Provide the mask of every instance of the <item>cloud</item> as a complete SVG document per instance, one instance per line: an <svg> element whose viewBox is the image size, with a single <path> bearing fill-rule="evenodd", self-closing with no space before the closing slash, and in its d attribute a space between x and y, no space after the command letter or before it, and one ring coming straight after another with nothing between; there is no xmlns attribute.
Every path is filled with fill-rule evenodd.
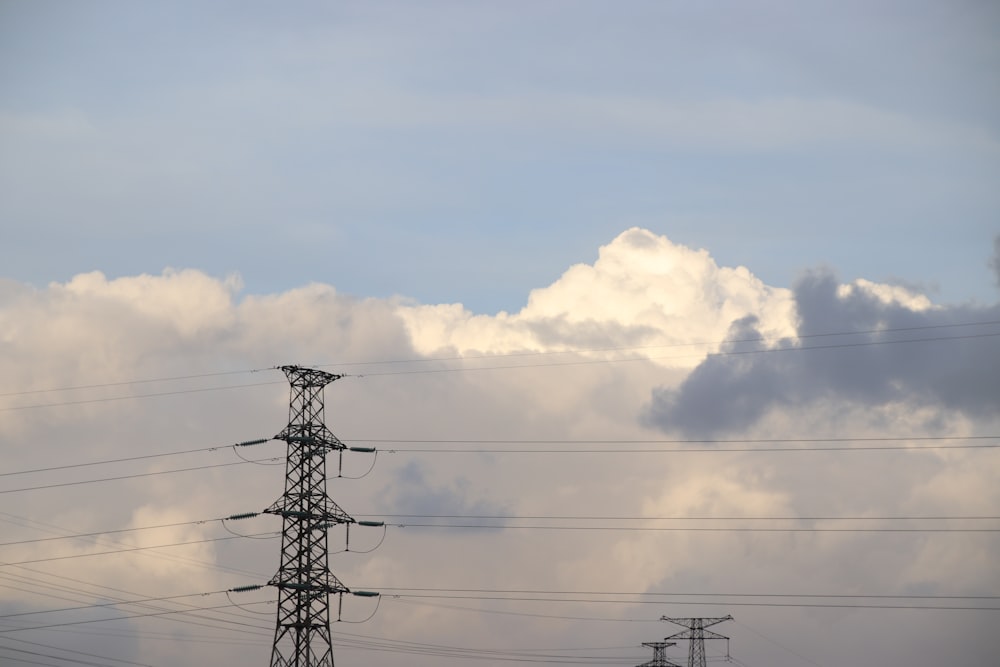
<svg viewBox="0 0 1000 667"><path fill-rule="evenodd" d="M672 367L692 367L708 349L714 349L733 320L753 314L760 319L760 327L772 337L793 333L791 292L767 286L744 267L719 267L706 250L690 249L644 229L631 228L600 249L596 263L573 265L552 285L531 291L527 305L516 314L501 313L494 317L469 313L459 305L410 306L399 309L417 350L428 355L442 348L470 352L556 351L560 350L593 351L597 356L613 354L615 348L626 348L656 357L658 363Z"/></svg>
<svg viewBox="0 0 1000 667"><path fill-rule="evenodd" d="M901 288L861 280L842 286L829 271L819 271L801 278L794 291L797 338L782 339L770 348L745 349L734 343L702 362L679 386L656 389L644 415L646 422L665 431L707 437L737 432L753 426L770 411L788 408L801 409L826 401L876 409L898 403L915 412L934 405L938 418L952 411L974 418L990 418L1000 397L1000 360L995 353L996 322L1000 319L1000 306L965 305L934 308L926 297ZM734 322L728 336L733 340L764 338L752 318Z"/></svg>
<svg viewBox="0 0 1000 667"><path fill-rule="evenodd" d="M428 469L416 462L410 462L400 469L392 485L385 487L380 495L380 510L392 512L394 508L405 508L413 521L424 522L437 520L429 517L454 515L483 516L502 516L508 513L505 508L494 503L476 498L476 489L466 477L459 477L436 483L428 479Z"/></svg>
<svg viewBox="0 0 1000 667"><path fill-rule="evenodd" d="M108 598L195 594L268 581L278 565L280 523L271 515L221 525L218 517L268 508L284 490L283 444L270 442L238 450L246 463L227 445L280 432L288 417L289 388L275 364L298 363L346 374L324 390L326 424L344 442L378 447L378 458L345 452L343 478L334 477L337 461L327 460L330 498L356 519L406 513L575 518L506 520L501 530L389 528L382 543L374 533L351 531L351 551L343 551L342 531L331 531L331 570L351 589L431 589L427 595L458 595L443 589L738 593L979 594L993 586L992 535L740 532L715 528L899 526L875 517L985 515L1000 501L996 466L975 451L795 454L725 451L662 441L680 436L801 437L814 434L989 433L996 425L997 370L990 338L954 338L996 330L952 325L999 318L995 306L940 306L908 289L862 280L841 284L829 270L809 273L791 289L764 284L749 268L720 266L707 250L689 248L644 229L631 228L601 246L594 262L570 266L552 283L533 290L519 312L483 316L459 304L421 304L399 299L354 298L320 282L276 293L246 293L241 280L188 269L114 278L91 272L43 288L0 282L0 436L4 441L3 514L7 542L94 532L101 545L83 537L0 547L3 563L58 557L32 573L0 566L0 576L28 576L4 602L5 614L66 605L49 594L97 604ZM817 660L836 662L823 615L768 608L681 605L693 598L657 597L657 604L532 602L494 599L394 598L390 593L368 625L336 630L408 642L493 647L498 633L517 638L518 647L580 646L600 634L600 645L638 647L653 636L658 616L734 613L753 627L787 627L807 638ZM266 654L274 625L267 590L234 599L245 607L203 612L193 628L169 615L131 619L126 640L110 637L96 653L157 664L250 664ZM921 636L938 620L926 616L902 627L870 610L839 611L845 633L878 624L903 642ZM86 555L98 550L197 541L215 541L116 555ZM359 620L372 613L365 600L345 598L344 619ZM338 659L363 661L365 655L338 644ZM226 603L224 597L178 601L204 606ZM229 622L248 633L234 648ZM821 516L871 517L851 524ZM952 340L893 343L898 337ZM170 524L132 534L110 531ZM414 666L438 663L411 655ZM162 600L162 611L182 608Z"/></svg>

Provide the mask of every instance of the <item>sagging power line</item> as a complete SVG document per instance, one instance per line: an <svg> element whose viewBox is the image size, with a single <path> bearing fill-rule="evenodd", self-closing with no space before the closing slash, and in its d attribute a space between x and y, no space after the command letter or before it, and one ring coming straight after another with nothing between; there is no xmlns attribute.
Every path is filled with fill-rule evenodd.
<svg viewBox="0 0 1000 667"><path fill-rule="evenodd" d="M729 453L752 452L762 453L837 452L1000 449L1000 435L957 435L953 436L834 437L830 438L805 437L737 439L487 439L472 438L458 439L416 439L342 438L341 443L365 443L369 445L412 445L416 444L469 445L542 445L528 448L441 447L437 448L393 447L384 448L347 446L347 450L396 454L588 454ZM0 477L17 476L183 455L230 450L267 443L271 437L231 444L50 466L14 471L0 472ZM279 457L266 457L262 459L216 464L99 479L78 480L63 485L73 485L199 470L243 463L274 463ZM636 445L711 445L703 448L678 447L635 448ZM590 445L586 448L553 448L552 445ZM858 443L920 443L908 444L859 446ZM42 485L1 492L48 488ZM780 445L769 447L730 447L737 445ZM592 445L615 445L611 447L596 448ZM800 447L785 446L797 443L805 446Z"/></svg>
<svg viewBox="0 0 1000 667"><path fill-rule="evenodd" d="M318 364L319 367L337 366L380 365L485 359L525 356L543 356L698 346L713 347L743 343L773 343L777 346L743 350L721 350L713 352L711 356L720 356L841 349L891 345L964 340L1000 337L1000 332L914 338L900 338L859 341L818 345L792 345L787 343L793 340L861 335L872 335L1000 324L999 320L870 330L804 334L786 339L770 339L758 337L707 342L677 343L660 345L587 348L534 352L504 353L493 355L355 362L341 362L337 364ZM614 359L594 359L534 364L501 365L372 372L352 377L367 377L448 373L478 371L523 369L696 358L705 356L705 353L672 356L637 356ZM206 387L200 387L138 394L15 406L0 407L0 412L160 397L183 394L244 388L278 384L276 381ZM252 369L133 380L43 389L16 390L0 393L0 398L163 382L219 376L254 373L271 369Z"/></svg>

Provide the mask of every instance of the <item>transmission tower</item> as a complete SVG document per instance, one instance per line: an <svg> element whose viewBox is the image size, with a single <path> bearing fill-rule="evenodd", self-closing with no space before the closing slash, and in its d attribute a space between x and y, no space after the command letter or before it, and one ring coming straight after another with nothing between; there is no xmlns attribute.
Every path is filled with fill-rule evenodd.
<svg viewBox="0 0 1000 667"><path fill-rule="evenodd" d="M679 632L665 638L666 640L677 639L689 639L689 648L688 667L706 667L707 662L704 643L704 639L727 639L727 656L728 654L728 638L705 628L733 619L730 614L725 617L715 618L675 618L663 616L660 620L667 621L685 627L686 631Z"/></svg>
<svg viewBox="0 0 1000 667"><path fill-rule="evenodd" d="M343 376L295 366L280 367L291 385L288 426L274 438L287 443L285 494L265 511L283 517L280 568L268 584L278 589L278 608L270 667L333 667L330 622L330 596L351 591L331 573L328 564L328 530L332 525L356 523L326 493L326 454L332 451L342 452L345 447L324 425L323 388Z"/></svg>
<svg viewBox="0 0 1000 667"><path fill-rule="evenodd" d="M639 665L636 667L681 667L666 658L665 648L672 646L676 646L676 642L670 642L664 641L662 642L644 642L643 646L651 647L654 651L654 656L652 660Z"/></svg>

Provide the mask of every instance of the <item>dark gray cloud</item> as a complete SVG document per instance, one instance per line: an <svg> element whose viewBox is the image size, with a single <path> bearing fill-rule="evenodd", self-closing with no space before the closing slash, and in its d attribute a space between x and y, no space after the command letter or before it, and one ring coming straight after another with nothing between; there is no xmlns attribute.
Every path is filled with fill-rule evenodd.
<svg viewBox="0 0 1000 667"><path fill-rule="evenodd" d="M474 499L475 487L464 477L453 478L446 483L437 483L430 479L425 468L417 463L409 463L399 470L393 483L384 489L380 496L384 501L383 509L387 514L406 515L416 517L453 516L501 516L509 513L501 506L483 499ZM421 523L425 523L428 519L416 519ZM496 525L503 525L500 521Z"/></svg>
<svg viewBox="0 0 1000 667"><path fill-rule="evenodd" d="M936 406L974 416L989 416L1000 403L1000 304L987 307L971 305L915 310L896 302L887 303L865 290L854 289L848 295L838 292L839 283L830 272L814 272L800 280L794 290L798 316L798 345L783 340L774 351L756 353L755 342L732 342L698 366L677 389L657 388L641 418L648 424L666 431L680 431L690 436L710 437L750 427L773 408L805 406L826 399L872 407L900 401L915 406ZM728 340L749 341L759 337L753 317L733 322Z"/></svg>

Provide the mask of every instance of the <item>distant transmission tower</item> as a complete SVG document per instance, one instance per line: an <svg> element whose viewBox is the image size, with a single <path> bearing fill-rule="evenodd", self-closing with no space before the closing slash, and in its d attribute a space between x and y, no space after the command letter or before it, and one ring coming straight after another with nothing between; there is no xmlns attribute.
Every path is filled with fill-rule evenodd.
<svg viewBox="0 0 1000 667"><path fill-rule="evenodd" d="M332 451L341 451L346 447L324 425L323 388L343 376L295 366L282 366L291 387L288 425L275 439L287 442L286 484L283 496L265 511L283 517L283 524L280 568L268 584L278 588L278 608L270 667L333 667L330 621L330 595L351 592L331 572L328 565L328 530L332 525L356 522L327 496L325 455Z"/></svg>
<svg viewBox="0 0 1000 667"><path fill-rule="evenodd" d="M665 638L666 640L679 639L689 639L689 648L688 667L706 667L707 661L704 642L705 639L729 639L729 638L705 629L706 628L732 619L731 614L725 617L715 618L675 618L663 616L660 620L667 621L685 627L686 631L679 632Z"/></svg>
<svg viewBox="0 0 1000 667"><path fill-rule="evenodd" d="M681 667L667 658L665 652L666 647L675 646L677 642L670 642L664 641L662 642L653 642L643 643L643 646L651 647L654 651L654 656L652 660L639 665L636 667Z"/></svg>

